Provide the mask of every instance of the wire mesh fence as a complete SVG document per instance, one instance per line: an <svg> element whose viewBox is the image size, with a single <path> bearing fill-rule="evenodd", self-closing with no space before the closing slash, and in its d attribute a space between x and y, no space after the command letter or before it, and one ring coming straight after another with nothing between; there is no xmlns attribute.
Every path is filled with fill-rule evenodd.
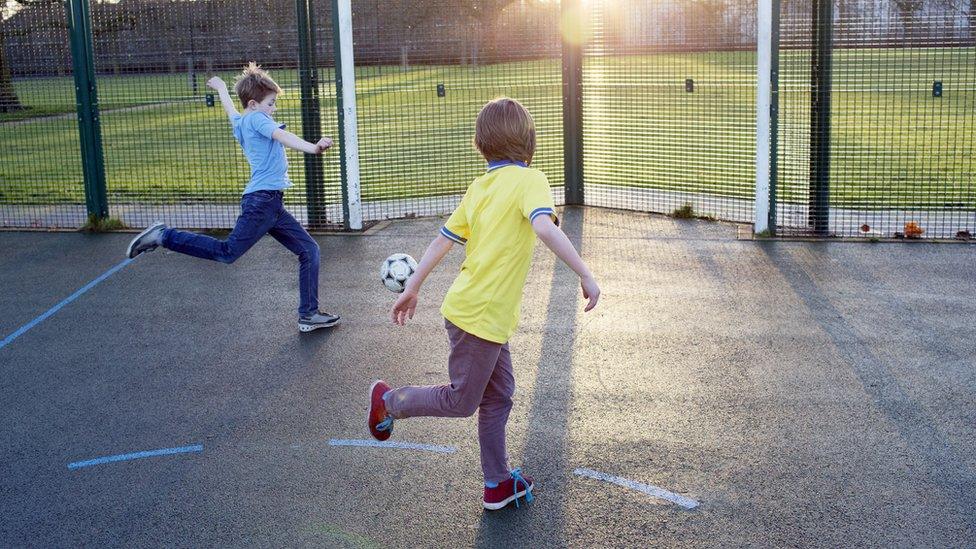
<svg viewBox="0 0 976 549"><path fill-rule="evenodd" d="M783 2L780 62L780 110L778 132L778 218L781 234L823 234L836 236L966 238L976 230L976 31L974 6L970 1L928 2L903 2L887 0L875 2L842 1L822 7L832 8L829 57L817 59L818 18L813 4ZM818 70L829 70L828 125L826 138L818 136L817 110L826 107L817 100L816 74ZM828 139L827 165L818 165L816 140ZM827 170L827 187L817 187L817 170ZM818 198L830 207L816 208Z"/></svg>
<svg viewBox="0 0 976 549"><path fill-rule="evenodd" d="M722 1L670 0L662 2L598 0L583 5L590 10L585 19L593 24L587 44L583 76L585 198L587 204L665 213L746 221L752 221L755 173L756 5L751 1Z"/></svg>
<svg viewBox="0 0 976 549"><path fill-rule="evenodd" d="M0 32L0 161L0 226L38 227L77 227L86 216L85 198L77 117L75 113L75 94L65 10L60 2L18 6L16 13L11 5L4 9Z"/></svg>
<svg viewBox="0 0 976 549"><path fill-rule="evenodd" d="M229 126L227 117L205 82L210 76L221 76L232 88L234 77L249 60L259 62L283 88L275 118L295 134L303 135L299 86L298 28L294 0L200 0L192 2L127 1L91 3L91 22L102 151L109 215L135 228L160 220L177 227L231 227L236 219L240 194L250 177L248 166ZM63 66L72 67L63 6L58 2L26 6L3 25L28 29L19 43L6 39L14 85L35 108L1 115L22 121L0 125L4 143L19 140L25 144L18 149L2 148L0 162L4 177L4 203L36 203L30 225L79 227L86 220L75 109L74 82ZM286 205L301 221L319 226L341 223L341 207L318 210L320 219L310 219L303 154L288 151L289 175L294 184L286 195ZM319 80L320 116L325 135L334 135L337 126L332 68L323 68ZM324 157L324 176L317 183L317 200L341 205L338 154ZM332 66L331 2L318 1L318 61L325 67ZM3 225L22 226L25 220L5 206ZM39 34L49 38L44 47L36 41ZM43 52L46 57L26 55L32 51ZM35 155L54 148L54 154ZM60 153L69 143L74 149Z"/></svg>
<svg viewBox="0 0 976 549"><path fill-rule="evenodd" d="M553 2L382 0L366 0L353 3L353 29L357 70L356 81L364 218L371 219L450 213L469 183L484 172L485 164L473 145L474 123L481 106L499 96L510 96L522 102L534 117L537 131L537 150L532 164L547 175L558 203L562 198L562 103L558 3Z"/></svg>
<svg viewBox="0 0 976 549"><path fill-rule="evenodd" d="M268 71L284 91L277 99L275 119L296 135L303 135L298 72L299 43L294 0L201 0L194 2L129 1L93 5L95 63L99 74L107 185L112 214L135 226L144 226L159 218L179 227L231 227L238 213L238 199L251 173L219 103L205 84L209 76L220 76L232 87L235 76L248 61L255 61ZM289 176L295 185L286 193L286 206L307 223L307 188L302 154L288 150ZM340 204L337 155L329 155L326 162L331 203ZM323 61L331 60L331 26L326 24L316 30L323 35ZM335 132L335 101L322 106L323 125ZM326 98L335 98L329 87L321 95ZM327 76L320 81L332 82Z"/></svg>
<svg viewBox="0 0 976 549"><path fill-rule="evenodd" d="M539 139L534 165L547 173L557 204L581 185L584 204L751 222L755 209L757 11L756 0L573 0L572 4L545 0L357 0L352 2L361 198L365 220L448 213L485 165L472 144L475 117L483 103L502 94L520 99L535 116ZM332 0L148 0L36 2L9 0L0 14L0 227L79 227L93 206L86 188L93 154L85 146L86 124L75 91L72 39L65 8L84 3L91 12L90 40L98 94L97 119L108 214L135 228L159 219L180 227L230 227L250 172L217 100L210 98L205 79L217 74L229 82L247 61L260 62L284 88L275 116L293 132L339 136ZM972 0L843 0L800 2L781 0L775 136L775 211L779 233L880 237L964 237L976 230L976 8ZM320 160L289 152L292 189L285 195L288 208L308 227L331 227L344 222L340 156L336 150ZM565 86L573 47L583 51L579 96ZM563 117L576 98L582 106L581 124ZM582 145L582 178L576 178L574 153ZM312 17L303 20L303 1Z"/></svg>

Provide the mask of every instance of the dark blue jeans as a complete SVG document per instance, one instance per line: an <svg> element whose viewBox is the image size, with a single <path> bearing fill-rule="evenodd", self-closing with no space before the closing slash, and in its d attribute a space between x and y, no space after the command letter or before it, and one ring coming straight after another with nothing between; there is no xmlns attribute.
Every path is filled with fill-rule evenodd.
<svg viewBox="0 0 976 549"><path fill-rule="evenodd" d="M299 316L311 315L318 311L318 293L320 250L316 242L283 206L283 194L279 191L256 191L243 196L241 200L241 212L231 233L225 241L203 235L169 228L163 231L162 245L171 250L188 255L230 264L240 257L267 233L296 255L300 261L299 278L300 297Z"/></svg>

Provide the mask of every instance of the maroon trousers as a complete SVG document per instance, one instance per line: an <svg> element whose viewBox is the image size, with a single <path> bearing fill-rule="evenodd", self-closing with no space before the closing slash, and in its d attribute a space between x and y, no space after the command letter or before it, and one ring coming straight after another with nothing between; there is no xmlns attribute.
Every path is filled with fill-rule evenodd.
<svg viewBox="0 0 976 549"><path fill-rule="evenodd" d="M485 340L462 330L449 321L444 321L451 347L448 365L450 384L434 386L409 386L391 390L385 398L388 412L395 418L426 416L443 417L468 417L478 410L478 431L485 482L502 482L511 477L505 440L505 429L512 406L515 385L508 343L500 344Z"/></svg>

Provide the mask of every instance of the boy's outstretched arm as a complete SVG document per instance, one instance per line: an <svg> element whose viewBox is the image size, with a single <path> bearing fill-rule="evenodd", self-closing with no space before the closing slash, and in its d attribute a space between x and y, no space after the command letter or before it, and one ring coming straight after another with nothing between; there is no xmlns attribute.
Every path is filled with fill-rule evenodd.
<svg viewBox="0 0 976 549"><path fill-rule="evenodd" d="M207 86L217 91L222 105L230 120L233 121L234 117L239 115L239 113L234 105L232 98L231 98L226 84L220 77L214 76L207 81Z"/></svg>
<svg viewBox="0 0 976 549"><path fill-rule="evenodd" d="M396 301L391 311L391 318L395 324L403 326L408 318L412 320L417 304L419 291L429 273L434 269L453 246L454 242L442 235L438 235L429 245L419 263L416 271L406 282L404 291Z"/></svg>
<svg viewBox="0 0 976 549"><path fill-rule="evenodd" d="M552 218L547 215L538 215L532 223L533 229L546 246L551 250L564 262L579 275L584 298L589 300L583 311L589 311L596 306L600 295L600 290L591 273L568 238L553 222Z"/></svg>
<svg viewBox="0 0 976 549"><path fill-rule="evenodd" d="M327 137L322 138L316 143L311 143L286 130L277 129L272 133L272 138L284 145L290 148L310 154L320 154L331 147L333 143L332 139Z"/></svg>

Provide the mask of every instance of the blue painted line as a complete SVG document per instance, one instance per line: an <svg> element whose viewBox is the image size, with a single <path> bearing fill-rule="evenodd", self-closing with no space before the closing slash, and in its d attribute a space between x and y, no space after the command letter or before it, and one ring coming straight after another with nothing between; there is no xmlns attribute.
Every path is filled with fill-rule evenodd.
<svg viewBox="0 0 976 549"><path fill-rule="evenodd" d="M456 452L456 448L448 446L431 445L415 443L386 441L364 440L334 439L329 440L329 446L376 447L427 451L439 453L452 453Z"/></svg>
<svg viewBox="0 0 976 549"><path fill-rule="evenodd" d="M131 460L157 456L168 455L183 453L198 453L203 451L203 444L194 445L172 448L168 448L124 454L102 457L90 460L70 463L67 466L69 470L73 470L85 467L107 463Z"/></svg>
<svg viewBox="0 0 976 549"><path fill-rule="evenodd" d="M17 338L35 326L54 314L59 310L107 278L133 261L133 259L126 259L95 279L73 294L44 313L0 341L0 349L11 343Z"/></svg>

